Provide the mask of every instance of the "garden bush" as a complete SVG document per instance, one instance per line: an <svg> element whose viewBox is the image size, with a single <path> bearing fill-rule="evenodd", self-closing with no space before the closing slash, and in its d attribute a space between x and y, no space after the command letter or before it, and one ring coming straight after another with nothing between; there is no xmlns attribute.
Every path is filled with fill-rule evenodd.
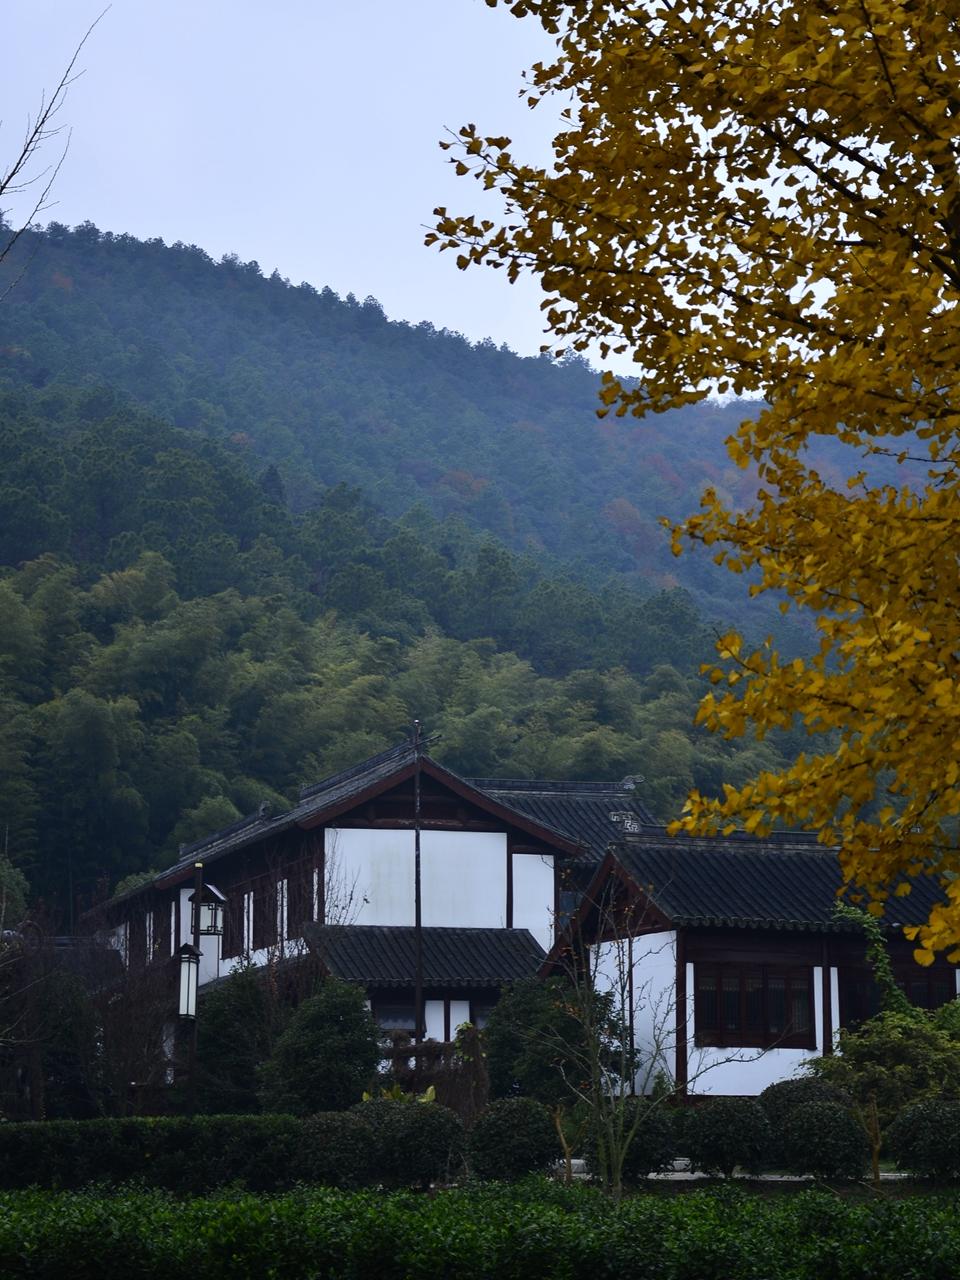
<svg viewBox="0 0 960 1280"><path fill-rule="evenodd" d="M843 1090L823 1080L810 1076L801 1076L796 1078L780 1081L768 1086L759 1095L757 1100L763 1109L775 1133L782 1130L790 1114L800 1105L811 1102L833 1102L849 1108L853 1105L850 1096Z"/></svg>
<svg viewBox="0 0 960 1280"><path fill-rule="evenodd" d="M358 1188L378 1180L375 1166L376 1142L373 1130L363 1115L352 1112L324 1112L305 1118L302 1123L302 1137L293 1168L294 1179L304 1183L344 1188Z"/></svg>
<svg viewBox="0 0 960 1280"><path fill-rule="evenodd" d="M253 1191L274 1191L292 1185L291 1170L302 1141L302 1124L292 1116L247 1116L104 1119L85 1121L58 1121L0 1125L0 1186L7 1188L39 1187L68 1189L100 1182L118 1184L132 1180L185 1194L199 1193L232 1183L241 1183Z"/></svg>
<svg viewBox="0 0 960 1280"><path fill-rule="evenodd" d="M464 1129L459 1117L451 1110L436 1103L384 1100L370 1100L358 1104L351 1110L363 1118L372 1130L374 1139L373 1167L377 1180L386 1187L427 1187L433 1183L446 1181L458 1174L462 1168L464 1149Z"/></svg>
<svg viewBox="0 0 960 1280"><path fill-rule="evenodd" d="M788 1113L780 1138L781 1148L786 1168L793 1172L831 1179L856 1179L863 1175L869 1155L869 1142L863 1126L848 1108L836 1102L826 1101L803 1102Z"/></svg>
<svg viewBox="0 0 960 1280"><path fill-rule="evenodd" d="M941 1100L926 1100L905 1108L894 1121L888 1133L888 1147L899 1168L920 1177L948 1180L960 1177L960 1102Z"/></svg>
<svg viewBox="0 0 960 1280"><path fill-rule="evenodd" d="M751 1173L759 1173L770 1161L772 1140L771 1129L763 1108L751 1098L724 1097L709 1100L692 1110L685 1124L685 1139L688 1153L694 1168L706 1172L730 1175L739 1166Z"/></svg>
<svg viewBox="0 0 960 1280"><path fill-rule="evenodd" d="M478 1178L512 1181L532 1172L544 1171L561 1156L560 1142L552 1117L545 1106L531 1098L519 1097L500 1099L490 1104L478 1117L468 1139L469 1168Z"/></svg>
<svg viewBox="0 0 960 1280"><path fill-rule="evenodd" d="M764 1111L770 1124L772 1133L771 1164L775 1165L786 1160L783 1146L783 1134L788 1120L797 1107L809 1102L832 1102L852 1110L852 1099L845 1091L825 1081L812 1076L802 1076L797 1078L776 1082L762 1091L757 1099Z"/></svg>
<svg viewBox="0 0 960 1280"><path fill-rule="evenodd" d="M626 1150L621 1173L623 1184L636 1184L646 1179L650 1173L659 1172L668 1167L675 1157L677 1149L675 1119L676 1110L643 1098L631 1098L624 1101L624 1127L628 1128L636 1121L636 1131ZM585 1152L587 1167L594 1176L601 1173L596 1134L588 1139Z"/></svg>

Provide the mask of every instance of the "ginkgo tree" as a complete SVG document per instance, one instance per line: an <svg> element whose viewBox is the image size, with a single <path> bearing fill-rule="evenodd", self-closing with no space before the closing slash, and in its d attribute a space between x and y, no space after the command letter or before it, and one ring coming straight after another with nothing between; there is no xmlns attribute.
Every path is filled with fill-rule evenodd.
<svg viewBox="0 0 960 1280"><path fill-rule="evenodd" d="M523 90L531 106L558 110L559 125L548 167L516 158L509 140L466 126L447 144L458 170L501 194L500 210L483 219L438 209L430 242L455 250L461 268L477 263L540 276L552 349L596 350L634 360L636 380L604 375L601 412L638 415L692 404L717 391L757 397L757 411L728 443L733 459L757 473L757 497L747 511L730 511L717 491L704 492L700 511L672 532L676 551L688 538L711 547L716 561L745 576L750 593L777 592L781 608L813 611L817 635L808 657L782 661L772 642L749 652L735 633L723 637L700 720L730 737L801 722L813 736L810 750L781 772L766 772L715 800L692 794L680 826L688 831L769 830L776 823L809 827L838 849L845 878L882 915L887 896L909 892L909 878L928 873L943 880L944 902L916 934L917 958L928 964L940 949L960 959L960 314L960 9L938 0L518 0L511 11L538 21L556 38L556 58L532 67ZM850 445L847 483L828 483L810 460L818 436ZM904 463L877 481L877 454Z"/></svg>

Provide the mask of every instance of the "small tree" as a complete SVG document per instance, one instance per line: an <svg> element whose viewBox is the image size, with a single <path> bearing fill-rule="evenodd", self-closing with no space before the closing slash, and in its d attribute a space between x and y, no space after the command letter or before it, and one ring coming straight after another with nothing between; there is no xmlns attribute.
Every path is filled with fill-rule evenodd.
<svg viewBox="0 0 960 1280"><path fill-rule="evenodd" d="M909 1014L889 1011L879 1014L854 1031L841 1031L836 1054L810 1061L808 1068L813 1075L840 1088L852 1097L856 1113L867 1133L870 1142L874 1182L879 1182L879 1157L886 1130L905 1106L929 1098L960 1098L960 1055L956 1042L921 1011L915 1009Z"/></svg>
<svg viewBox="0 0 960 1280"><path fill-rule="evenodd" d="M881 1012L855 1030L841 1030L837 1054L810 1061L807 1068L815 1077L836 1086L852 1098L856 1114L866 1132L870 1144L873 1179L879 1185L879 1161L885 1133L904 1107L928 1098L960 1098L960 1055L952 1032L957 1020L950 1008L933 1015L912 1005L896 982L882 929L874 918L864 911L841 904L835 909L838 916L862 927L866 940L866 955L881 997Z"/></svg>
<svg viewBox="0 0 960 1280"><path fill-rule="evenodd" d="M367 1005L363 989L328 977L316 995L303 1001L290 1019L262 1073L261 1101L267 1110L303 1114L326 1110L342 1110L359 1101L376 1069L380 1053L376 1026Z"/></svg>
<svg viewBox="0 0 960 1280"><path fill-rule="evenodd" d="M197 1090L199 1109L212 1114L255 1112L259 1109L258 1081L260 1069L269 1058L279 1033L280 1012L268 989L262 971L248 962L237 966L228 978L203 998L198 1028L197 1059Z"/></svg>

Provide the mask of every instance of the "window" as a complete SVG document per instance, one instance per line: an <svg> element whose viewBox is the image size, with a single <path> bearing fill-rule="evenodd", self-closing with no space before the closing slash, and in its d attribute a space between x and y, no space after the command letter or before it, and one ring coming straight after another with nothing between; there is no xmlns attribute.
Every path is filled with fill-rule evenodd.
<svg viewBox="0 0 960 1280"><path fill-rule="evenodd" d="M695 967L695 1033L697 1046L740 1047L816 1047L813 1020L812 969L699 963Z"/></svg>
<svg viewBox="0 0 960 1280"><path fill-rule="evenodd" d="M253 904L252 949L256 950L274 946L277 942L278 905L277 884L273 876L266 875L257 878L253 883Z"/></svg>
<svg viewBox="0 0 960 1280"><path fill-rule="evenodd" d="M411 1035L415 1033L415 1006L413 1000L396 999L398 1000L378 1000L374 1002L373 1009L374 1019L383 1031L399 1030L408 1031Z"/></svg>
<svg viewBox="0 0 960 1280"><path fill-rule="evenodd" d="M926 970L911 962L893 964L894 979L914 1006L924 1009L936 1009L956 997L956 981L953 969L938 965ZM840 1025L853 1030L881 1010L881 994L871 971L861 966L842 966L839 971Z"/></svg>
<svg viewBox="0 0 960 1280"><path fill-rule="evenodd" d="M245 948L244 933L244 895L234 890L228 893L224 913L224 928L221 953L224 959L241 955Z"/></svg>

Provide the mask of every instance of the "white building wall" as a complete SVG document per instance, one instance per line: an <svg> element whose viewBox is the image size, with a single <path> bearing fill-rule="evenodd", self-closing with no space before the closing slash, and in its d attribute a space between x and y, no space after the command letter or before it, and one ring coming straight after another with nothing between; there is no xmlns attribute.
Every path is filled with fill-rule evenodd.
<svg viewBox="0 0 960 1280"><path fill-rule="evenodd" d="M351 897L350 923L365 925L412 925L414 921L414 837L409 830L330 829L326 833L325 857L336 860L334 877Z"/></svg>
<svg viewBox="0 0 960 1280"><path fill-rule="evenodd" d="M424 1002L424 1016L425 1038L440 1041L445 1040L445 1001L441 999L431 999Z"/></svg>
<svg viewBox="0 0 960 1280"><path fill-rule="evenodd" d="M688 1069L688 1092L692 1095L725 1095L756 1096L768 1085L794 1077L806 1060L823 1053L822 967L813 968L814 1008L813 1014L816 1037L816 1049L773 1048L768 1050L744 1049L698 1048L695 1044L694 1021L694 964L687 963L688 1015L687 1019Z"/></svg>
<svg viewBox="0 0 960 1280"><path fill-rule="evenodd" d="M424 926L465 927L506 927L507 836L503 832L458 832L424 831L421 835L422 922ZM514 886L514 902L516 911L516 886Z"/></svg>
<svg viewBox="0 0 960 1280"><path fill-rule="evenodd" d="M470 1022L470 1000L450 999L450 1030L451 1038L455 1037L458 1028L462 1025Z"/></svg>
<svg viewBox="0 0 960 1280"><path fill-rule="evenodd" d="M513 893L513 928L527 928L545 950L549 952L554 940L555 883L554 860L553 855L523 854L513 854L512 859Z"/></svg>
<svg viewBox="0 0 960 1280"><path fill-rule="evenodd" d="M421 831L421 893L423 926L457 927L504 927L506 922L506 833ZM409 830L330 828L327 833L327 856L336 861L336 878L353 899L349 922L364 925L413 925L415 921L415 870L414 833ZM516 912L517 896L515 885L514 904Z"/></svg>
<svg viewBox="0 0 960 1280"><path fill-rule="evenodd" d="M839 1044L840 1018L839 973L837 967L831 967L830 972L831 1005L832 1015L832 1037L834 1048ZM958 969L957 977L960 984L960 969Z"/></svg>
<svg viewBox="0 0 960 1280"><path fill-rule="evenodd" d="M676 970L677 938L675 930L667 930L636 937L632 939L634 1045L641 1052L634 1086L637 1093L649 1093L653 1088L658 1074L663 1073L671 1082L675 1076L677 1039L676 1032Z"/></svg>
<svg viewBox="0 0 960 1280"><path fill-rule="evenodd" d="M599 990L613 992L615 1013L624 1017L634 1027L634 1045L640 1052L634 1088L639 1093L650 1092L660 1072L672 1080L675 1074L676 1032L676 932L663 931L646 935L598 944L590 949L595 984Z"/></svg>

